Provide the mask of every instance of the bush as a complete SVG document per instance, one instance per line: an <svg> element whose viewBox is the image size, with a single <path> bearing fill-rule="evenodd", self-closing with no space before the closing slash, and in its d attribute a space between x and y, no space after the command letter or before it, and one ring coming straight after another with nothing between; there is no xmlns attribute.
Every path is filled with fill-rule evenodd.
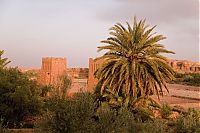
<svg viewBox="0 0 200 133"><path fill-rule="evenodd" d="M190 110L181 115L177 120L157 119L148 119L144 121L139 118L144 115L142 115L138 117L136 112L130 108L124 107L116 108L112 108L109 103L105 102L98 104L93 94L81 93L72 98L68 98L64 100L58 97L51 98L47 103L46 107L48 107L48 111L45 118L43 123L41 123L36 131L43 133L43 132L54 133L61 133L65 132L74 133L72 132L81 133L92 132L99 133L108 133L106 132L116 133L120 132L127 133L137 132L142 133L171 133L175 132L180 133L194 133L200 131L200 112L195 110ZM162 108L162 115L167 118L171 114L171 110L170 105L164 104Z"/></svg>
<svg viewBox="0 0 200 133"><path fill-rule="evenodd" d="M183 82L189 82L193 80L195 78L193 76L189 75L185 75L183 78Z"/></svg>
<svg viewBox="0 0 200 133"><path fill-rule="evenodd" d="M137 115L129 108L124 107L116 108L112 108L108 103L104 102L101 104L97 104L96 98L93 94L85 93L81 93L72 98L67 98L64 100L58 97L51 98L47 101L46 106L48 108L48 112L47 112L43 122L38 125L36 131L40 132L57 133L65 132L74 133L72 132L81 133L89 132L102 133L111 132L115 133L120 132L126 133L137 132L148 133L149 131L157 133L168 131L168 127L166 122L162 121L152 120L147 120L144 122L140 119L138 119Z"/></svg>
<svg viewBox="0 0 200 133"><path fill-rule="evenodd" d="M168 118L172 113L172 108L167 104L163 104L161 110L161 116L164 118Z"/></svg>
<svg viewBox="0 0 200 133"><path fill-rule="evenodd" d="M172 133L174 132L172 128L168 126L168 121L156 119L154 121L150 121L143 123L144 125L143 133Z"/></svg>
<svg viewBox="0 0 200 133"><path fill-rule="evenodd" d="M200 74L198 73L188 73L180 74L182 73L177 73L175 76L176 79L172 82L179 84L182 84L194 86L200 86Z"/></svg>
<svg viewBox="0 0 200 133"><path fill-rule="evenodd" d="M14 68L9 68L11 69L0 69L0 117L2 118L3 122L3 126L8 126L9 128L18 127L22 127L23 125L23 120L26 116L30 116L39 114L41 112L42 106L42 102L39 98L40 91L40 87L37 85L35 81L29 80L29 79L26 74L21 73L18 69Z"/></svg>
<svg viewBox="0 0 200 133"><path fill-rule="evenodd" d="M135 119L132 112L126 108L120 108L119 110L113 109L112 110L109 106L105 106L105 103L103 107L102 105L98 110L96 114L97 118L99 118L95 121L96 125L96 128L99 129L95 132L99 133L106 132L125 132L123 133L129 132L132 130L130 129L136 130L136 128L132 128L133 125L135 125ZM135 127L137 127L136 125Z"/></svg>
<svg viewBox="0 0 200 133"><path fill-rule="evenodd" d="M179 133L199 133L200 131L200 111L195 110L193 109L189 109L187 113L183 115L180 116L177 120L175 124L176 132Z"/></svg>
<svg viewBox="0 0 200 133"><path fill-rule="evenodd" d="M49 114L39 126L38 132L59 133L67 132L71 133L76 132L76 133L83 132L94 132L98 133L107 132L128 132L132 130L136 130L138 128L132 128L133 124L136 127L140 127L140 126L136 124L133 116L132 112L124 108L122 108L118 110L114 110L112 109L108 106L102 106L97 109L97 108L94 96L92 94L82 93L84 94L79 94L72 99L68 99L64 100L58 99L53 102L58 104L50 107L53 112L49 113L47 114Z"/></svg>
<svg viewBox="0 0 200 133"><path fill-rule="evenodd" d="M84 94L78 94L74 97L72 98L62 99L58 97L56 99L56 97L52 99L47 102L47 106L49 110L48 115L43 123L42 122L39 126L43 132L63 133L64 132L81 132L79 131L91 132L96 130L94 124L94 118L93 118L95 110L95 103L94 99L92 95L87 93L82 93Z"/></svg>
<svg viewBox="0 0 200 133"><path fill-rule="evenodd" d="M138 116L129 109L123 107L118 110L114 110L107 108L108 109L103 108L99 113L98 111L99 121L97 121L97 129L99 129L95 132L100 133L104 132L121 133L119 132L128 133L166 133L166 131L170 131L168 128L167 122L165 121L153 119L151 120L142 121L142 119L138 119ZM141 117L140 115L139 118Z"/></svg>

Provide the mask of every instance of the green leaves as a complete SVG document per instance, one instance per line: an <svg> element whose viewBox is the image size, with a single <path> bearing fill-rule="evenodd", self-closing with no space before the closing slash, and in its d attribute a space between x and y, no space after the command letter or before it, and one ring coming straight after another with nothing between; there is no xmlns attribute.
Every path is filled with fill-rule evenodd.
<svg viewBox="0 0 200 133"><path fill-rule="evenodd" d="M106 50L105 54L95 60L104 60L103 66L99 68L95 74L101 84L101 93L107 91L107 88L112 91L118 94L119 97L123 96L128 97L134 97L138 98L154 94L161 95L163 95L163 88L167 89L165 81L168 80L172 80L174 72L172 68L166 63L166 58L160 53L175 53L165 49L163 45L158 42L162 40L167 38L162 35L157 35L151 32L155 29L155 26L151 28L145 24L146 20L141 20L137 22L135 17L133 27L128 23L126 29L122 24L118 23L111 28L110 37L100 42L107 44L98 47L98 51Z"/></svg>
<svg viewBox="0 0 200 133"><path fill-rule="evenodd" d="M65 99L66 97L67 92L70 88L72 83L71 78L67 75L62 75L59 80L59 82L57 86L58 87L57 90L58 88L61 92L58 93L61 94L62 99Z"/></svg>
<svg viewBox="0 0 200 133"><path fill-rule="evenodd" d="M42 102L39 97L40 91L40 87L37 85L35 81L29 80L27 75L20 72L20 71L15 68L11 68L7 69L0 69L0 116L3 120L3 125L6 125L10 127L14 127L15 126L19 127L23 119L27 116L38 114L41 112L42 108Z"/></svg>
<svg viewBox="0 0 200 133"><path fill-rule="evenodd" d="M4 53L4 51L2 50L0 50L0 68L4 68L6 65L10 63L10 61L8 61L8 58L2 58L2 56Z"/></svg>

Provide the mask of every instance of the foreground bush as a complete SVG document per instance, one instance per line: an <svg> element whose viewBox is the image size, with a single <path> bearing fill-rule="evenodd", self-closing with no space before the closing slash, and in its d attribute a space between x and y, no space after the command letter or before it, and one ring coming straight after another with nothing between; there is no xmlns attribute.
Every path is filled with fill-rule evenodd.
<svg viewBox="0 0 200 133"><path fill-rule="evenodd" d="M122 107L118 108L114 108L110 107L108 103L99 104L96 100L95 96L93 94L83 93L79 94L72 98L68 98L64 100L56 97L52 98L46 104L47 110L48 110L43 122L39 124L36 130L37 132L60 133L75 133L73 132L80 133L105 133L109 132L116 133L121 132L125 133L138 132L142 132L147 133L150 131L156 133L160 133L164 132L169 131L167 124L168 123L164 121L152 120L148 120L142 123L141 116L137 117L137 115L130 108Z"/></svg>
<svg viewBox="0 0 200 133"><path fill-rule="evenodd" d="M167 104L163 104L161 110L161 114L162 118L168 118L172 113L172 108Z"/></svg>
<svg viewBox="0 0 200 133"><path fill-rule="evenodd" d="M180 116L177 120L175 124L176 132L179 133L200 133L200 111L195 110L193 109L189 109L189 111L185 114Z"/></svg>
<svg viewBox="0 0 200 133"><path fill-rule="evenodd" d="M95 103L94 99L92 95L87 93L85 94L80 94L76 96L73 98L62 99L58 97L56 97L52 98L47 101L46 105L49 110L47 114L48 114L45 118L44 122L42 123L41 128L42 132L54 133L73 132L78 132L82 131L89 132L95 131L95 126L93 126L94 120L93 115L94 117L95 107Z"/></svg>
<svg viewBox="0 0 200 133"><path fill-rule="evenodd" d="M3 126L6 126L10 128L18 128L23 126L23 119L27 116L31 116L36 115L40 113L42 108L42 102L39 97L40 92L39 89L40 89L36 82L29 79L25 74L21 73L18 69L14 68L9 68L11 69L0 69L0 116Z"/></svg>

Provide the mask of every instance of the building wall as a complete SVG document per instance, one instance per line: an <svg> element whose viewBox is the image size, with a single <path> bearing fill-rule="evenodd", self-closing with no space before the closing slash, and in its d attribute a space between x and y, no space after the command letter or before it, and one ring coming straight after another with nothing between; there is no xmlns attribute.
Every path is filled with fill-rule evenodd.
<svg viewBox="0 0 200 133"><path fill-rule="evenodd" d="M200 63L196 62L193 62L185 60L178 60L168 59L168 63L176 72L183 73L200 73Z"/></svg>
<svg viewBox="0 0 200 133"><path fill-rule="evenodd" d="M73 77L74 78L84 79L88 79L88 73L89 69L87 68L67 68L67 73Z"/></svg>
<svg viewBox="0 0 200 133"><path fill-rule="evenodd" d="M94 74L97 69L103 64L103 60L102 60L95 61L94 59L90 58L89 58L89 72L88 76L89 74L88 79L88 91L93 92L96 84L97 84L98 80L96 78L95 80Z"/></svg>
<svg viewBox="0 0 200 133"><path fill-rule="evenodd" d="M66 72L67 66L67 62L66 58L60 58L48 57L46 58L42 58L42 66L40 70L39 69L38 78L38 83L44 85L55 85L57 82L59 77Z"/></svg>
<svg viewBox="0 0 200 133"><path fill-rule="evenodd" d="M39 84L44 85L51 85L56 86L59 81L60 76L64 75L68 75L71 79L72 81L72 85L69 91L68 92L70 96L73 92L74 93L82 91L86 91L87 87L88 72L88 68L67 68L67 62L66 58L62 58L46 57L47 58L42 58L42 65L37 75L38 75L37 80ZM56 87L57 90L56 91L59 95L60 93L60 92L59 88Z"/></svg>

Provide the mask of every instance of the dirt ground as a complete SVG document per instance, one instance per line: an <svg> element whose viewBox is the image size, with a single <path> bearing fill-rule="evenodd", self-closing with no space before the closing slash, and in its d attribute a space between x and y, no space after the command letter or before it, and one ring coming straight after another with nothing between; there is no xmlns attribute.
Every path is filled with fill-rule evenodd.
<svg viewBox="0 0 200 133"><path fill-rule="evenodd" d="M200 111L200 87L187 86L183 85L173 84L167 84L169 91L169 93L165 92L164 96L162 97L160 97L160 102L163 103L167 103L173 106L178 105L179 105L185 108L185 109L192 108L199 109ZM153 96L154 99L157 99L157 96Z"/></svg>
<svg viewBox="0 0 200 133"><path fill-rule="evenodd" d="M160 102L163 103L167 103L173 106L175 105L179 105L182 106L187 109L190 108L195 108L200 110L200 87L189 86L176 84L167 84L167 85L169 92L168 94L166 90L164 93L164 96L162 97L160 97ZM73 95L75 93L82 91L86 91L85 88L87 88L87 80L80 80L80 82L77 78L77 80L73 82L72 87L68 92L69 95ZM156 100L158 100L157 96L151 96Z"/></svg>

